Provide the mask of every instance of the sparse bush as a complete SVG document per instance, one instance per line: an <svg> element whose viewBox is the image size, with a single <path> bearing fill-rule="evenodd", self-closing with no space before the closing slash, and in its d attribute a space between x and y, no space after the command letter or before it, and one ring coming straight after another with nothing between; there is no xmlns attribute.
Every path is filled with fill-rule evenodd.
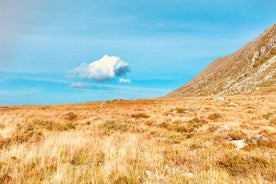
<svg viewBox="0 0 276 184"><path fill-rule="evenodd" d="M129 183L128 178L126 175L119 175L118 177L118 175L114 173L113 177L111 177L111 179L112 183L117 184L124 184Z"/></svg>
<svg viewBox="0 0 276 184"><path fill-rule="evenodd" d="M15 132L13 133L11 139L13 140L11 141L17 143L32 142L37 142L43 139L44 138L43 136L42 129L39 129L35 124L27 123L26 125L22 125L18 124L17 125Z"/></svg>
<svg viewBox="0 0 276 184"><path fill-rule="evenodd" d="M208 118L210 120L216 120L222 118L222 115L219 113L213 113L209 115Z"/></svg>
<svg viewBox="0 0 276 184"><path fill-rule="evenodd" d="M152 126L154 123L155 122L150 120L148 121L147 121L144 123L145 125Z"/></svg>
<svg viewBox="0 0 276 184"><path fill-rule="evenodd" d="M44 138L43 135L42 131L38 129L36 129L34 125L28 124L24 126L17 124L17 126L15 130L12 134L11 137L4 138L0 137L0 149L7 147L8 147L13 144L19 144L27 142L38 142L42 140Z"/></svg>
<svg viewBox="0 0 276 184"><path fill-rule="evenodd" d="M150 116L150 115L143 113L135 113L137 114L133 114L130 116L137 119L142 118L149 118Z"/></svg>
<svg viewBox="0 0 276 184"><path fill-rule="evenodd" d="M233 140L241 140L242 139L247 140L248 139L247 134L241 131L235 130L233 130L228 133L228 134L232 141Z"/></svg>
<svg viewBox="0 0 276 184"><path fill-rule="evenodd" d="M174 110L178 113L184 113L189 109L183 108L177 108Z"/></svg>
<svg viewBox="0 0 276 184"><path fill-rule="evenodd" d="M272 126L276 127L276 118L272 118L269 124L271 126Z"/></svg>
<svg viewBox="0 0 276 184"><path fill-rule="evenodd" d="M109 176L109 180L110 180L112 184L137 184L144 183L143 180L142 176L136 175L134 173L128 174L123 174L113 173Z"/></svg>
<svg viewBox="0 0 276 184"><path fill-rule="evenodd" d="M181 134L174 132L172 133L171 133L167 135L170 142L174 142L172 143L176 144L180 143L183 138Z"/></svg>
<svg viewBox="0 0 276 184"><path fill-rule="evenodd" d="M263 148L261 149L269 148L276 149L276 141L272 139L268 138L270 139L261 139L257 140L251 139L247 141L248 146L245 146L243 150L250 151L255 150L253 149L258 149Z"/></svg>
<svg viewBox="0 0 276 184"><path fill-rule="evenodd" d="M178 166L180 166L187 165L187 164L192 162L189 158L187 154L184 154L186 153L180 150L164 150L163 152L164 158L164 162L167 163L173 163Z"/></svg>
<svg viewBox="0 0 276 184"><path fill-rule="evenodd" d="M75 128L75 125L71 122L58 123L51 121L40 119L38 120L36 119L30 122L27 121L23 124L17 124L15 131L11 134L11 137L3 138L0 137L0 148L7 147L13 144L19 144L27 142L38 142L44 139L43 130L54 131L61 131L73 129Z"/></svg>
<svg viewBox="0 0 276 184"><path fill-rule="evenodd" d="M210 125L208 129L208 132L212 133L216 131L218 131L216 130L220 127L218 126Z"/></svg>
<svg viewBox="0 0 276 184"><path fill-rule="evenodd" d="M255 136L253 137L247 141L249 145L249 151L250 149L259 148L271 148L276 149L276 134L274 133L272 133L266 130L263 130L256 134L260 136L258 137Z"/></svg>
<svg viewBox="0 0 276 184"><path fill-rule="evenodd" d="M0 137L0 149L4 148L8 146L12 143L12 139L10 138L4 138Z"/></svg>
<svg viewBox="0 0 276 184"><path fill-rule="evenodd" d="M71 164L74 165L81 166L79 165L86 166L90 165L93 166L99 166L103 164L105 160L105 156L104 152L101 151L95 152L90 153L89 149L85 148L81 148L81 149L73 153L72 157L70 161Z"/></svg>
<svg viewBox="0 0 276 184"><path fill-rule="evenodd" d="M0 125L0 129L6 128L5 127L5 125L1 124Z"/></svg>
<svg viewBox="0 0 276 184"><path fill-rule="evenodd" d="M276 141L271 139L266 139L268 140L263 140L258 142L257 145L259 147L263 147L276 149Z"/></svg>
<svg viewBox="0 0 276 184"><path fill-rule="evenodd" d="M159 124L158 127L163 128L169 129L169 130L173 129L172 126L168 126L170 125L166 122L163 122Z"/></svg>
<svg viewBox="0 0 276 184"><path fill-rule="evenodd" d="M165 116L167 116L172 115L172 111L167 111L162 114Z"/></svg>
<svg viewBox="0 0 276 184"><path fill-rule="evenodd" d="M75 129L75 124L74 123L70 121L70 122L65 123L64 130Z"/></svg>
<svg viewBox="0 0 276 184"><path fill-rule="evenodd" d="M49 131L64 131L72 129L75 129L75 125L72 121L62 122L57 122L50 120L37 119L33 121L34 126L36 126L33 128L38 129L45 129Z"/></svg>
<svg viewBox="0 0 276 184"><path fill-rule="evenodd" d="M265 114L262 116L266 119L269 119L272 115L273 117L273 113L269 112Z"/></svg>
<svg viewBox="0 0 276 184"><path fill-rule="evenodd" d="M229 153L224 155L217 163L219 167L226 169L229 173L230 175L235 176L242 176L247 177L255 173L260 173L263 175L269 175L272 173L266 173L266 169L269 167L269 163L265 158L259 157L249 156L236 154L234 153Z"/></svg>
<svg viewBox="0 0 276 184"><path fill-rule="evenodd" d="M183 122L178 120L173 122L172 124L164 124L163 128L167 128L169 130L173 130L182 133L190 133L196 131L196 129L197 129L205 124L209 123L206 120L202 119L195 118L186 122L184 120Z"/></svg>
<svg viewBox="0 0 276 184"><path fill-rule="evenodd" d="M41 119L35 119L31 122L33 123L27 123L30 125L32 124L33 125L33 129L45 129L50 131L54 129L56 127L55 125L56 123L52 121Z"/></svg>
<svg viewBox="0 0 276 184"><path fill-rule="evenodd" d="M7 183L11 182L12 179L10 175L6 173L2 174L0 176L0 183Z"/></svg>
<svg viewBox="0 0 276 184"><path fill-rule="evenodd" d="M64 119L67 120L72 121L76 119L77 118L77 114L76 114L73 112L69 112L65 114Z"/></svg>
<svg viewBox="0 0 276 184"><path fill-rule="evenodd" d="M177 132L184 133L190 133L194 131L196 129L190 124L182 126L177 126L174 128Z"/></svg>
<svg viewBox="0 0 276 184"><path fill-rule="evenodd" d="M104 123L100 125L100 129L102 129L107 133L112 133L117 131L122 132L127 132L132 126L129 124L123 122L117 121L108 121L104 122Z"/></svg>

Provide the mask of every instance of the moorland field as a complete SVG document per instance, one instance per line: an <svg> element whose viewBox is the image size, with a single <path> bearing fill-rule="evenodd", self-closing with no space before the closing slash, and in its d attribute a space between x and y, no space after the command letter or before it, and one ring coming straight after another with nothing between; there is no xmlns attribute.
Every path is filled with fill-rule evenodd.
<svg viewBox="0 0 276 184"><path fill-rule="evenodd" d="M0 183L132 183L276 183L276 97L275 88L265 88L251 94L220 97L195 97L128 100L118 100L69 105L27 106L18 106L0 107Z"/></svg>

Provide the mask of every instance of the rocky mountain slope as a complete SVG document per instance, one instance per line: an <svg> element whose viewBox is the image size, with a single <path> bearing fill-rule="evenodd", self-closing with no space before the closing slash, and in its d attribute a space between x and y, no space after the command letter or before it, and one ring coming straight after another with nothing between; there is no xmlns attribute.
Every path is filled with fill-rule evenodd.
<svg viewBox="0 0 276 184"><path fill-rule="evenodd" d="M231 55L224 57L218 59L208 66L208 67L192 80L178 89L167 95L167 97L201 96L210 95L225 95L244 94L249 93L263 87L276 87L276 24L274 24L263 33L259 37Z"/></svg>

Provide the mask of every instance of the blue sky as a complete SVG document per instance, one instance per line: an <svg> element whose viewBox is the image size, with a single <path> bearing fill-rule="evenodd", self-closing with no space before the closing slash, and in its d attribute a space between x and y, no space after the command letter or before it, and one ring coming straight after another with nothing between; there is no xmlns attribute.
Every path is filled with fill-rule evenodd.
<svg viewBox="0 0 276 184"><path fill-rule="evenodd" d="M248 42L254 39L267 28L275 23L276 17L275 11L276 5L275 0L233 0L229 1L213 0L196 0L192 1L180 0L121 1L117 0L49 0L45 1L29 0L0 0L0 105L43 104L75 103L92 101L116 99L131 99L155 97L162 96L179 87L191 79L215 59L232 53ZM117 57L128 65L129 71L120 76L115 76L103 81L94 80L93 77L81 77L81 73L72 76L72 71L85 62L87 67L90 63L101 60L105 55ZM119 79L128 81L120 84Z"/></svg>

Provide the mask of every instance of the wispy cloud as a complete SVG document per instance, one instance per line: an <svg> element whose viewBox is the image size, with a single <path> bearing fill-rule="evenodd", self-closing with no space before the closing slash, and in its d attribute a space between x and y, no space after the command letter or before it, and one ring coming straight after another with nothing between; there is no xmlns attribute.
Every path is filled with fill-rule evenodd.
<svg viewBox="0 0 276 184"><path fill-rule="evenodd" d="M119 79L119 83L131 83L133 82L129 79L121 78Z"/></svg>
<svg viewBox="0 0 276 184"><path fill-rule="evenodd" d="M130 71L129 66L130 65L119 58L120 57L115 56L111 56L105 55L100 59L89 64L85 63L81 64L80 66L73 69L73 74L76 74L85 79L89 79L97 81L104 81L109 80L115 77L124 75Z"/></svg>
<svg viewBox="0 0 276 184"><path fill-rule="evenodd" d="M17 90L10 89L0 90L0 94L2 97L9 96L25 96L30 95L37 94L41 92L41 89L30 88L28 87L22 87L24 88L16 89Z"/></svg>
<svg viewBox="0 0 276 184"><path fill-rule="evenodd" d="M77 82L73 83L69 86L72 88L87 88L88 86L88 84L80 82Z"/></svg>

